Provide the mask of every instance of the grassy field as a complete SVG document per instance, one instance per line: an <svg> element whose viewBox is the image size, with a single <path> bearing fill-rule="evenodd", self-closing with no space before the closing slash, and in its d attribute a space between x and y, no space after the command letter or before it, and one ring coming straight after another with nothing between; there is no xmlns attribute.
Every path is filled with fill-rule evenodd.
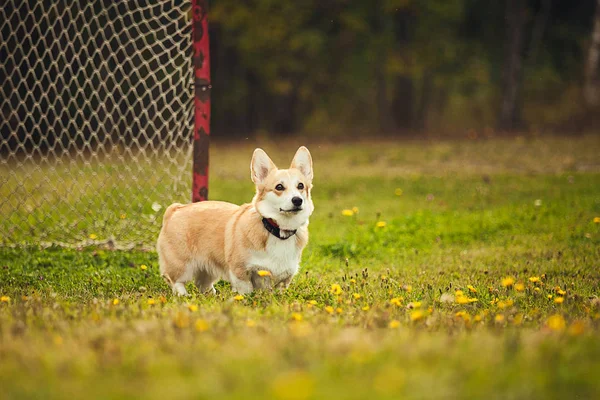
<svg viewBox="0 0 600 400"><path fill-rule="evenodd" d="M577 138L483 140L436 142L366 142L349 144L309 143L315 163L315 212L310 224L311 238L299 273L288 290L282 293L260 292L237 298L226 283L218 283L216 297L203 297L190 285L191 298L175 299L158 275L157 257L151 246L159 224L142 219L132 221L146 236L136 251L111 251L101 246L79 249L0 246L0 398L154 398L399 399L600 399L600 139L590 136ZM253 190L248 171L253 145L216 144L212 151L211 198L241 203L251 200ZM274 144L260 143L280 166L286 166L299 143ZM110 225L88 224L82 238L95 235L101 240L110 235ZM169 186L153 188L167 198ZM121 208L105 209L101 212L119 215Z"/></svg>

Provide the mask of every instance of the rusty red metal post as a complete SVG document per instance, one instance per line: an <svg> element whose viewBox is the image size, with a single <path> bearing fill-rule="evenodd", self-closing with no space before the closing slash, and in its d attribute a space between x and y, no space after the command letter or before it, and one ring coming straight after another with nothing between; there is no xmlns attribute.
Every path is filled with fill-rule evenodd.
<svg viewBox="0 0 600 400"><path fill-rule="evenodd" d="M205 201L208 197L209 147L210 123L210 113L211 109L210 94L211 89L208 24L208 0L192 0L192 19L193 53L194 83L195 90L194 101L194 125L193 148L193 169L192 202Z"/></svg>

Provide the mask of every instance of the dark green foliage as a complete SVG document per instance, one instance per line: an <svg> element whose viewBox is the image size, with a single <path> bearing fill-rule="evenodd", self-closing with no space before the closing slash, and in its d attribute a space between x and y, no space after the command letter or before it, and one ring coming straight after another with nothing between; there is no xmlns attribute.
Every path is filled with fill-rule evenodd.
<svg viewBox="0 0 600 400"><path fill-rule="evenodd" d="M311 0L300 2L213 0L210 12L214 106L213 123L215 135L245 135L265 131L273 133L308 132L317 135L340 135L378 132L382 133L427 131L435 134L456 133L471 129L480 134L491 134L499 116L506 42L505 3L474 0L431 0L323 1ZM571 132L591 127L581 116L582 97L580 91L584 62L591 29L595 0L572 2L552 2L545 15L544 1L531 0L527 2L521 55L523 67L519 100L520 127L534 130L558 128Z"/></svg>

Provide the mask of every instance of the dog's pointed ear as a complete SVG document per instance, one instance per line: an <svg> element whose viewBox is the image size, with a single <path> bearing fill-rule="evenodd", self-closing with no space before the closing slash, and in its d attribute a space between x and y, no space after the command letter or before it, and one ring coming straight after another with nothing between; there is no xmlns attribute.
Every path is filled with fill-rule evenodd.
<svg viewBox="0 0 600 400"><path fill-rule="evenodd" d="M290 168L294 168L300 170L304 176L308 179L312 181L313 177L313 170L312 159L311 155L309 151L305 146L301 146L297 151L292 161Z"/></svg>
<svg viewBox="0 0 600 400"><path fill-rule="evenodd" d="M251 163L251 177L253 182L258 185L263 182L265 178L269 175L270 171L276 167L275 165L266 153L266 152L259 148L254 151Z"/></svg>

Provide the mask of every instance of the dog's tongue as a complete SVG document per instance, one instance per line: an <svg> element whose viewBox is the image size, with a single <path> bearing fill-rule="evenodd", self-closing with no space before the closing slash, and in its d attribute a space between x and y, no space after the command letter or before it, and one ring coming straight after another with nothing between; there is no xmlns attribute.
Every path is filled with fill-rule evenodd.
<svg viewBox="0 0 600 400"><path fill-rule="evenodd" d="M268 218L266 219L268 223L275 227L279 228L279 225L272 219Z"/></svg>

